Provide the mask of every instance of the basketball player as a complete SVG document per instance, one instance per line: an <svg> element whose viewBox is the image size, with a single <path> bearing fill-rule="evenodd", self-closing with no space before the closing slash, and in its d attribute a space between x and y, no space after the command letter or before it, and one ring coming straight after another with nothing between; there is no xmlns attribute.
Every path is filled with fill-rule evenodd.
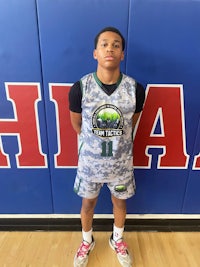
<svg viewBox="0 0 200 267"><path fill-rule="evenodd" d="M75 192L82 198L81 219L83 239L77 252L74 259L74 267L83 267L87 266L89 253L94 247L95 243L92 232L92 228L94 209L97 202L98 196L103 184L107 185L111 193L111 197L114 217L113 232L109 240L110 247L115 250L119 261L122 266L128 267L132 266L132 261L128 251L127 244L123 241L123 236L126 214L126 200L134 195L135 191L135 183L133 173L133 158L132 154L133 144L132 135L134 127L142 110L145 95L143 87L132 78L120 72L120 63L124 58L124 54L125 42L124 38L118 29L111 27L107 27L100 31L95 38L95 48L93 54L94 59L97 60L97 71L86 75L72 86L69 95L71 124L79 136L79 157L77 173L74 185Z"/></svg>

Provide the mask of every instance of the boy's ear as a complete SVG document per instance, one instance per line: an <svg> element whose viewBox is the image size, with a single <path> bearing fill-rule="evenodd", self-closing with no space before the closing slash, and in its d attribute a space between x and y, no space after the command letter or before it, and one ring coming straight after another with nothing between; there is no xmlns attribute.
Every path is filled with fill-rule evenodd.
<svg viewBox="0 0 200 267"><path fill-rule="evenodd" d="M125 60L124 59L124 50L121 56L121 61Z"/></svg>
<svg viewBox="0 0 200 267"><path fill-rule="evenodd" d="M93 54L94 59L97 59L96 50L97 49L94 49Z"/></svg>

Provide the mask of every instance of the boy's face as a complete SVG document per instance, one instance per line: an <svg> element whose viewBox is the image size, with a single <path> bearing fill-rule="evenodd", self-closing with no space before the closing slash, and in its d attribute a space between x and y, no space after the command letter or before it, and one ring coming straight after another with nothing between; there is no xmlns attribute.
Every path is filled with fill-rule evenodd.
<svg viewBox="0 0 200 267"><path fill-rule="evenodd" d="M99 36L99 37L96 49L95 49L93 54L94 58L98 61L98 65L104 68L113 70L117 68L119 68L120 63L124 58L124 53L122 50L122 40L120 36L117 33L108 31L103 33Z"/></svg>

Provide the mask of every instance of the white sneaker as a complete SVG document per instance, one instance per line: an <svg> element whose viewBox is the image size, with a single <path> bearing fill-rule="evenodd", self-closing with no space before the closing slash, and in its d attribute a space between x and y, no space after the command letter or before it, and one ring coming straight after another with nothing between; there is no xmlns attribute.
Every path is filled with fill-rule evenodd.
<svg viewBox="0 0 200 267"><path fill-rule="evenodd" d="M111 248L116 251L117 255L117 257L121 265L121 266L126 267L132 267L132 260L129 253L127 248L127 244L123 241L123 239L118 240L117 242L113 240L113 236L112 234L109 240L109 243Z"/></svg>
<svg viewBox="0 0 200 267"><path fill-rule="evenodd" d="M88 259L90 251L92 251L95 245L95 242L93 237L92 236L92 241L91 243L87 243L89 242L83 240L81 243L81 244L74 258L74 267L86 267L88 262Z"/></svg>

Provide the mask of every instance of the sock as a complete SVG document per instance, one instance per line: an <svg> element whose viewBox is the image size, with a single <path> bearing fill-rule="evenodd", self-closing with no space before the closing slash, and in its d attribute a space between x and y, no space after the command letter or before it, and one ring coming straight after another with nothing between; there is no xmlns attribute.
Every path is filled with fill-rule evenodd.
<svg viewBox="0 0 200 267"><path fill-rule="evenodd" d="M123 238L124 227L120 228L119 228L114 225L113 226L113 240L116 241L117 241Z"/></svg>
<svg viewBox="0 0 200 267"><path fill-rule="evenodd" d="M92 241L92 228L90 231L86 232L82 230L82 232L83 240L89 243L93 242Z"/></svg>

